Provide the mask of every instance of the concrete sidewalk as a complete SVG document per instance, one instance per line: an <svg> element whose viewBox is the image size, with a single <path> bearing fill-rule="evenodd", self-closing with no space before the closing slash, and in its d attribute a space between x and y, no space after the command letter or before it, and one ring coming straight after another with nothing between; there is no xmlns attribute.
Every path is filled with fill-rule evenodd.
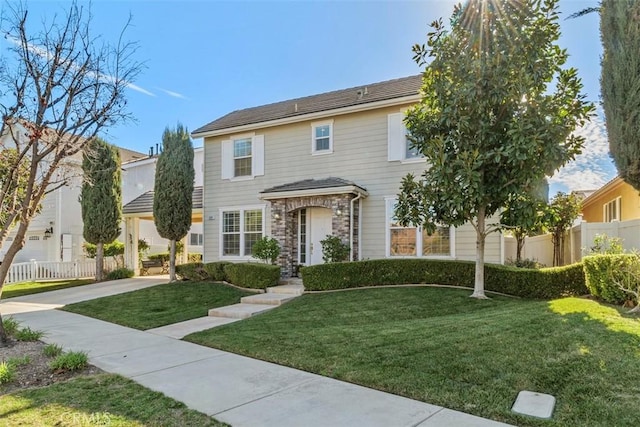
<svg viewBox="0 0 640 427"><path fill-rule="evenodd" d="M56 305L81 298L90 299L91 289L85 286L80 296L39 294L41 298L16 298L0 304L0 312L8 315L7 308L13 311L13 317L26 326L45 332L44 342L60 344L66 350L87 351L92 364L106 371L123 375L153 390L159 391L197 410L237 427L244 426L468 426L486 427L507 425L467 414L301 371L121 326L75 314L52 309ZM152 280L127 285L127 287L147 286ZM96 288L96 294L103 295L104 289Z"/></svg>

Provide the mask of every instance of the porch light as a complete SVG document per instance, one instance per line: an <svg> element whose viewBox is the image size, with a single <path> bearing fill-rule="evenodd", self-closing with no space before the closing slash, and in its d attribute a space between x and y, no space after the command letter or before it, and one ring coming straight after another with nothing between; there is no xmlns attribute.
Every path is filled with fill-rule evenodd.
<svg viewBox="0 0 640 427"><path fill-rule="evenodd" d="M281 219L281 215L280 211L276 211L278 210L274 211L273 212L273 217L275 220L279 220Z"/></svg>
<svg viewBox="0 0 640 427"><path fill-rule="evenodd" d="M50 227L45 229L44 233L44 237L48 239L49 238L53 235L53 228L52 226Z"/></svg>
<svg viewBox="0 0 640 427"><path fill-rule="evenodd" d="M343 207L342 205L338 205L336 209L336 212L335 212L337 216L341 216L343 213Z"/></svg>

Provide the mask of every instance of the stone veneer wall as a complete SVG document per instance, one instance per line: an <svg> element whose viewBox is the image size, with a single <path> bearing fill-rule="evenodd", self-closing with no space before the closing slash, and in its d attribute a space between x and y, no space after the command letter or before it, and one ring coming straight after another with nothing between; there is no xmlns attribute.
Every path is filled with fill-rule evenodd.
<svg viewBox="0 0 640 427"><path fill-rule="evenodd" d="M271 201L271 236L280 242L281 252L277 261L281 268L281 277L291 277L298 258L298 244L297 240L298 230L298 210L303 208L320 207L331 209L332 213L332 233L347 243L349 242L350 222L350 202L355 196L350 194L301 197L287 199L282 199ZM354 252L354 260L358 259L357 247L358 239L358 229L359 203L356 202L354 208L353 246ZM273 216L276 212L281 216L278 220ZM339 209L341 214L337 215Z"/></svg>

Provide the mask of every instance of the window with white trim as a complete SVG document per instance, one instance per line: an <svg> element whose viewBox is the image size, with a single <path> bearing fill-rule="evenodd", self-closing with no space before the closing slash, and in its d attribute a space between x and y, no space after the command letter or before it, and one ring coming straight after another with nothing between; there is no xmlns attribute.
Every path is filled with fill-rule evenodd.
<svg viewBox="0 0 640 427"><path fill-rule="evenodd" d="M333 120L328 122L312 123L312 154L328 154L333 152Z"/></svg>
<svg viewBox="0 0 640 427"><path fill-rule="evenodd" d="M387 245L386 252L388 257L454 257L453 246L454 228L445 226L438 226L434 232L430 235L420 227L409 226L405 227L399 224L394 214L396 199L387 199L386 203L387 233Z"/></svg>
<svg viewBox="0 0 640 427"><path fill-rule="evenodd" d="M388 161L399 161L403 162L420 161L424 161L424 158L417 148L413 147L408 135L408 131L403 120L405 115L402 113L394 113L388 115Z"/></svg>
<svg viewBox="0 0 640 427"><path fill-rule="evenodd" d="M603 205L603 212L604 222L621 221L621 197L617 197L617 198Z"/></svg>
<svg viewBox="0 0 640 427"><path fill-rule="evenodd" d="M252 249L254 244L263 237L264 223L263 209L249 208L222 210L221 216L222 220L221 229L221 257L248 257L252 255Z"/></svg>
<svg viewBox="0 0 640 427"><path fill-rule="evenodd" d="M202 246L203 244L203 234L201 233L190 233L190 241L189 245L192 246Z"/></svg>
<svg viewBox="0 0 640 427"><path fill-rule="evenodd" d="M222 179L229 180L237 180L250 179L259 176L264 175L264 135L248 135L244 134L233 138L229 140L222 141L221 165Z"/></svg>
<svg viewBox="0 0 640 427"><path fill-rule="evenodd" d="M234 147L234 177L248 176L252 176L252 143L251 138L245 138L233 141Z"/></svg>

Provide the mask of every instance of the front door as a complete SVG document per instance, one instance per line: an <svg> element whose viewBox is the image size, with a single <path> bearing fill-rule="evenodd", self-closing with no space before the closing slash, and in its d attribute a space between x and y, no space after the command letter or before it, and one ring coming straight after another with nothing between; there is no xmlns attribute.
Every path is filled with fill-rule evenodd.
<svg viewBox="0 0 640 427"><path fill-rule="evenodd" d="M309 243L307 253L308 265L322 264L323 262L322 246L320 241L325 239L327 236L332 234L332 209L315 207L306 209L307 218L306 223L308 239Z"/></svg>

